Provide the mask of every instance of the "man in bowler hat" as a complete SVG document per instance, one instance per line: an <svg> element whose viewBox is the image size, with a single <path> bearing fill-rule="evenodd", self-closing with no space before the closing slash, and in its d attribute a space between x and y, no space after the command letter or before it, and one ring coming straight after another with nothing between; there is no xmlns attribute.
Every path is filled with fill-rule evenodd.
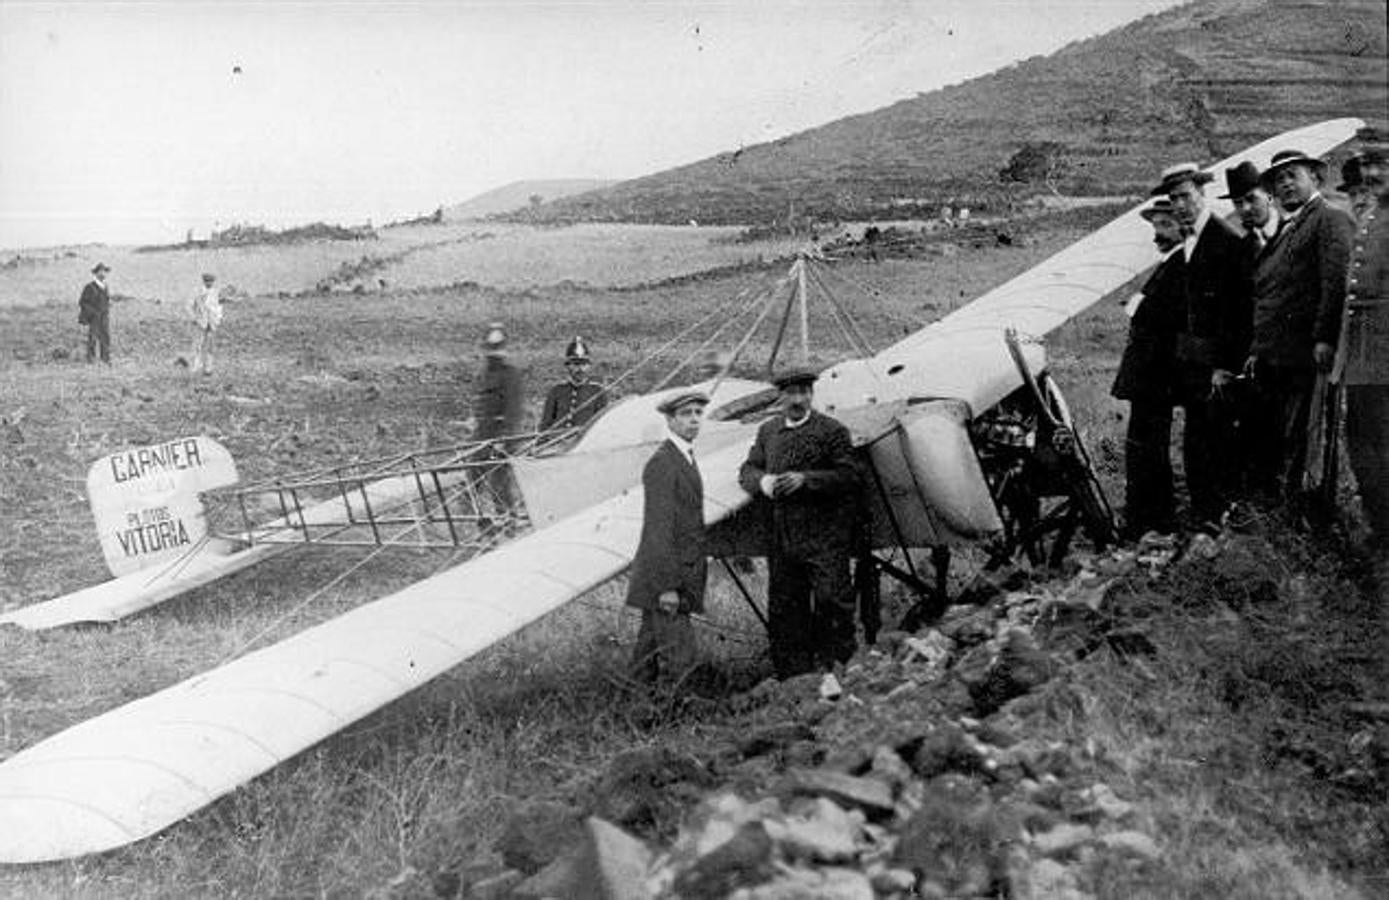
<svg viewBox="0 0 1389 900"><path fill-rule="evenodd" d="M692 445L699 432L708 396L698 391L684 391L671 396L657 407L666 419L666 437L642 470L643 518L638 548L631 569L626 604L641 610L641 622L632 659L632 677L647 684L660 680L677 681L689 674L697 662L697 650L690 615L703 612L707 565L704 530L702 481Z"/></svg>

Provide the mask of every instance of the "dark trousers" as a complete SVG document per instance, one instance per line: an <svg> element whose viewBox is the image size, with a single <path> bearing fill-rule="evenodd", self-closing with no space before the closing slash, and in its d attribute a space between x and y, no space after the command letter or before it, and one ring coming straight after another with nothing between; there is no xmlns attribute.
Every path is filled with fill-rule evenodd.
<svg viewBox="0 0 1389 900"><path fill-rule="evenodd" d="M824 551L797 557L777 553L769 557L769 596L768 625L772 663L779 678L786 678L807 672L829 670L835 662L846 662L853 654L856 644L855 595L850 574L848 549L841 551Z"/></svg>
<svg viewBox="0 0 1389 900"><path fill-rule="evenodd" d="M1282 502L1296 508L1300 506L1307 445L1307 432L1315 375L1312 370L1264 366L1256 374L1256 389L1248 419L1251 479L1254 491L1268 499Z"/></svg>
<svg viewBox="0 0 1389 900"><path fill-rule="evenodd" d="M1225 402L1205 396L1188 397L1183 401L1184 417L1182 448L1184 469L1192 516L1199 521L1217 521L1227 502L1235 496L1234 485L1237 474L1238 444L1232 411ZM1207 389L1195 388L1192 392L1204 394Z"/></svg>
<svg viewBox="0 0 1389 900"><path fill-rule="evenodd" d="M693 627L689 613L669 613L656 609L643 609L631 666L632 677L638 681L650 684L658 681L677 682L690 673L697 663L697 649Z"/></svg>
<svg viewBox="0 0 1389 900"><path fill-rule="evenodd" d="M1174 408L1169 400L1133 400L1125 440L1125 532L1135 539L1150 530L1165 532L1172 530L1174 514L1174 494L1170 444Z"/></svg>
<svg viewBox="0 0 1389 900"><path fill-rule="evenodd" d="M1365 515L1378 547L1389 549L1389 385L1349 385L1345 388L1347 454L1358 485Z"/></svg>
<svg viewBox="0 0 1389 900"><path fill-rule="evenodd" d="M86 359L88 363L94 362L98 355L103 362L109 362L109 348L110 344L109 323L109 312L94 313L92 319L87 323L86 354Z"/></svg>

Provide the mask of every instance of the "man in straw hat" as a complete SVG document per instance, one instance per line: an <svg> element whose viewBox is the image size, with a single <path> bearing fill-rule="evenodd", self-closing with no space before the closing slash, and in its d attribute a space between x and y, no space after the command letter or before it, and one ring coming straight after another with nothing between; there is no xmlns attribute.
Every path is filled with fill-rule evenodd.
<svg viewBox="0 0 1389 900"><path fill-rule="evenodd" d="M1228 394L1247 352L1250 314L1249 282L1239 235L1220 218L1213 215L1205 200L1204 186L1214 178L1190 162L1164 169L1152 194L1166 197L1185 232L1182 245L1184 291L1175 344L1176 402L1184 409L1183 458L1192 520L1201 528L1217 523L1231 497L1229 491L1238 462L1234 457L1234 412Z"/></svg>
<svg viewBox="0 0 1389 900"><path fill-rule="evenodd" d="M1261 491L1281 498L1293 512L1303 512L1303 479L1308 450L1307 431L1318 373L1325 375L1332 367L1346 291L1346 274L1354 225L1347 214L1328 205L1319 190L1327 165L1295 149L1277 152L1262 177L1263 186L1276 197L1284 218L1277 234L1256 260L1253 275L1254 306L1253 337L1244 369L1257 385L1256 407L1251 417L1251 446L1257 449L1252 472Z"/></svg>
<svg viewBox="0 0 1389 900"><path fill-rule="evenodd" d="M763 423L738 476L743 489L770 505L769 597L768 620L771 658L779 679L819 670L824 673L820 690L825 697L838 697L840 688L833 670L851 657L856 647L855 597L849 568L857 529L858 483L850 435L844 424L811 408L816 372L797 368L773 379L781 394L782 413Z"/></svg>
<svg viewBox="0 0 1389 900"><path fill-rule="evenodd" d="M1345 322L1338 362L1341 383L1345 385L1347 454L1357 482L1365 514L1372 531L1382 591L1389 586L1389 147L1379 135L1371 132L1362 137L1365 143L1357 159L1360 183L1375 201L1362 217L1353 241L1347 285Z"/></svg>
<svg viewBox="0 0 1389 900"><path fill-rule="evenodd" d="M607 395L601 386L590 381L591 358L587 344L581 336L576 336L567 346L565 352L565 366L568 379L550 389L543 404L539 427L541 432L553 429L583 429L607 404Z"/></svg>
<svg viewBox="0 0 1389 900"><path fill-rule="evenodd" d="M103 363L110 364L110 343L109 320L110 297L105 275L111 269L103 262L98 262L91 270L92 280L85 285L80 295L78 323L87 327L86 350L86 361L90 364L95 362L98 356Z"/></svg>
<svg viewBox="0 0 1389 900"><path fill-rule="evenodd" d="M666 419L666 437L643 468L643 519L638 548L631 568L626 604L641 610L641 623L633 653L632 674L639 681L650 684L660 679L677 681L687 676L697 663L697 650L690 615L703 612L707 568L703 513L703 486L693 448L709 398L702 391L682 390L666 398L657 408Z"/></svg>
<svg viewBox="0 0 1389 900"><path fill-rule="evenodd" d="M1170 445L1175 393L1175 341L1179 318L1184 311L1184 260L1180 249L1184 235L1169 200L1162 196L1139 214L1152 224L1157 250L1165 254L1127 310L1131 318L1128 337L1111 393L1115 398L1131 402L1125 442L1125 537L1135 541L1148 531L1171 532L1174 524L1174 500Z"/></svg>

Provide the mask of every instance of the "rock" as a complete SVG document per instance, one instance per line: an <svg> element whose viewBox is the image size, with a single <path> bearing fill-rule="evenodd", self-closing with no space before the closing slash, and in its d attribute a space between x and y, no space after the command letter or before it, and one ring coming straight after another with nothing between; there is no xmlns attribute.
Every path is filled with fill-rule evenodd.
<svg viewBox="0 0 1389 900"><path fill-rule="evenodd" d="M1036 738L1026 738L1013 746L999 752L998 759L1000 765L1016 763L1022 767L1029 777L1040 780L1046 775L1061 777L1069 773L1073 767L1070 750L1065 744L1058 742L1047 743Z"/></svg>
<svg viewBox="0 0 1389 900"><path fill-rule="evenodd" d="M870 777L874 777L884 782L895 792L912 779L914 773L910 765L897 753L889 748L881 746L875 749L869 772Z"/></svg>
<svg viewBox="0 0 1389 900"><path fill-rule="evenodd" d="M814 740L814 731L802 723L788 721L758 728L738 743L738 749L744 758L752 757L782 750L798 741Z"/></svg>
<svg viewBox="0 0 1389 900"><path fill-rule="evenodd" d="M1098 783L1080 793L1081 799L1088 805L1087 809L1082 811L1082 816L1092 808L1100 817L1118 821L1126 817L1133 811L1133 805L1121 799L1105 783Z"/></svg>
<svg viewBox="0 0 1389 900"><path fill-rule="evenodd" d="M870 817L890 815L895 807L891 789L880 780L853 776L825 769L798 769L790 771L783 786L786 792L827 797L844 806L863 809Z"/></svg>
<svg viewBox="0 0 1389 900"><path fill-rule="evenodd" d="M774 872L773 860L773 842L761 820L743 823L731 838L697 859L694 863L676 876L674 886L679 896L688 900L720 900L738 889L764 883Z"/></svg>
<svg viewBox="0 0 1389 900"><path fill-rule="evenodd" d="M782 759L787 767L812 767L817 766L825 759L825 748L813 741L798 741L786 749Z"/></svg>
<svg viewBox="0 0 1389 900"><path fill-rule="evenodd" d="M470 886L467 896L471 900L502 900L512 895L513 889L525 880L525 875L514 869L509 869L503 872L478 882Z"/></svg>
<svg viewBox="0 0 1389 900"><path fill-rule="evenodd" d="M926 782L920 808L903 827L893 858L895 866L913 871L923 879L921 894L926 897L925 880L934 881L948 896L990 894L1004 874L1004 851L1012 835L981 785L969 779L956 776L945 776Z"/></svg>
<svg viewBox="0 0 1389 900"><path fill-rule="evenodd" d="M907 651L905 662L923 664L931 670L942 671L956 650L956 642L933 628L921 637L908 637L904 642Z"/></svg>
<svg viewBox="0 0 1389 900"><path fill-rule="evenodd" d="M955 605L949 608L935 630L943 636L955 642L958 646L969 647L985 642L993 636L996 616L992 609L981 609L970 606Z"/></svg>
<svg viewBox="0 0 1389 900"><path fill-rule="evenodd" d="M870 883L874 890L881 894L909 894L916 888L917 878L915 874L907 869L897 868L890 868L873 874L870 878Z"/></svg>
<svg viewBox="0 0 1389 900"><path fill-rule="evenodd" d="M507 866L528 874L533 874L555 860L564 849L580 840L583 834L582 813L576 808L562 803L538 800L524 802L511 813L494 848Z"/></svg>
<svg viewBox="0 0 1389 900"><path fill-rule="evenodd" d="M984 760L975 743L962 729L952 724L947 724L927 735L921 743L912 760L912 768L919 777L927 779L949 772L968 774L985 772Z"/></svg>
<svg viewBox="0 0 1389 900"><path fill-rule="evenodd" d="M1089 895L1080 890L1075 874L1063 865L1051 859L1043 859L1032 862L1011 878L1011 897L1015 900L1088 900Z"/></svg>
<svg viewBox="0 0 1389 900"><path fill-rule="evenodd" d="M647 872L650 866L652 854L645 844L616 826L596 817L591 817L584 822L587 838L584 853L575 868L575 876L573 882L575 900L650 900L653 895L646 885Z"/></svg>
<svg viewBox="0 0 1389 900"><path fill-rule="evenodd" d="M970 685L970 693L978 716L983 717L997 710L1009 700L1027 693L1051 679L1059 669L1049 655L1040 650L1028 634L1020 630L1012 630L1007 633L1002 649L982 680Z"/></svg>
<svg viewBox="0 0 1389 900"><path fill-rule="evenodd" d="M576 845L569 848L548 865L515 887L513 894L520 897L538 898L570 897L576 890L576 881L583 852L583 845Z"/></svg>
<svg viewBox="0 0 1389 900"><path fill-rule="evenodd" d="M1102 844L1112 850L1122 851L1150 861L1155 861L1161 859L1161 851L1151 837L1141 832L1129 830L1103 835L1100 839Z"/></svg>
<svg viewBox="0 0 1389 900"><path fill-rule="evenodd" d="M862 822L861 814L852 816L834 803L822 796L814 800L806 815L788 816L781 820L771 819L763 823L770 837L789 857L829 863L854 861L858 853L857 838Z"/></svg>
<svg viewBox="0 0 1389 900"><path fill-rule="evenodd" d="M714 786L715 780L699 760L688 754L677 753L665 747L647 747L622 753L615 757L595 788L593 806L598 816L625 827L651 828L658 831L674 825L687 803L695 801L703 790Z"/></svg>
<svg viewBox="0 0 1389 900"><path fill-rule="evenodd" d="M1054 857L1072 855L1082 846L1094 839L1094 832L1089 826L1066 823L1057 825L1049 830L1033 837L1032 842L1037 851L1044 855Z"/></svg>
<svg viewBox="0 0 1389 900"><path fill-rule="evenodd" d="M747 900L874 900L874 892L868 877L861 872L839 868L827 868L818 870L798 869L790 870L776 880L743 893L738 896Z"/></svg>

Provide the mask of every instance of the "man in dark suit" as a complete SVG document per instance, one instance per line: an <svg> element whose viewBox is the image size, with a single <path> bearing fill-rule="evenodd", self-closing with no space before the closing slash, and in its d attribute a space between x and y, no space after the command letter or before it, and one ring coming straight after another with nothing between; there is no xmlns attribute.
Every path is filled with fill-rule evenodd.
<svg viewBox="0 0 1389 900"><path fill-rule="evenodd" d="M768 615L771 658L778 676L782 679L817 670L826 673L820 689L825 696L837 696L839 687L833 668L851 658L856 645L855 599L850 572L858 509L858 483L850 435L843 423L810 408L816 373L797 369L773 380L782 395L782 413L763 423L738 476L744 490L770 504L769 601Z"/></svg>
<svg viewBox="0 0 1389 900"><path fill-rule="evenodd" d="M542 432L554 429L581 429L603 409L607 402L607 395L601 386L589 380L591 360L588 348L582 337L577 336L567 346L565 354L565 366L568 377L566 381L551 388L547 394L542 410L539 428Z"/></svg>
<svg viewBox="0 0 1389 900"><path fill-rule="evenodd" d="M1134 541L1149 531L1172 532L1174 524L1174 501L1170 443L1175 393L1175 341L1179 317L1185 313L1184 261L1180 248L1184 237L1169 200L1160 198L1139 214L1153 225L1155 246L1165 254L1127 310L1131 318L1128 338L1111 393L1115 398L1131 402L1125 444L1126 483L1124 537Z"/></svg>
<svg viewBox="0 0 1389 900"><path fill-rule="evenodd" d="M100 361L109 365L109 347L110 343L109 324L110 297L105 277L110 268L103 262L98 262L91 271L94 279L85 285L79 299L78 323L87 326L86 361L94 364L99 352Z"/></svg>
<svg viewBox="0 0 1389 900"><path fill-rule="evenodd" d="M626 604L641 610L641 622L632 659L633 677L649 684L660 678L679 681L695 666L697 653L690 614L703 612L707 570L703 510L703 485L692 448L709 398L703 392L687 391L671 396L657 408L666 418L667 436L643 468L642 480L644 495L642 529L637 552L631 568Z"/></svg>
<svg viewBox="0 0 1389 900"><path fill-rule="evenodd" d="M506 333L501 323L491 323L483 339L484 364L479 380L474 403L474 440L486 442L479 452L479 460L496 460L494 465L487 467L483 479L498 506L496 514L502 521L501 527L505 532L513 529L517 511L510 471L505 461L514 448L508 438L517 433L521 420L523 387L521 372L508 360ZM479 527L490 531L496 524L485 513Z"/></svg>
<svg viewBox="0 0 1389 900"><path fill-rule="evenodd" d="M1256 260L1253 275L1254 308L1252 341L1244 369L1258 387L1258 408L1255 413L1253 443L1260 453L1253 464L1258 485L1263 491L1280 497L1296 511L1302 504L1302 482L1307 450L1307 428L1317 373L1331 371L1346 292L1346 275L1354 226L1348 214L1328 206L1320 191L1326 164L1295 149L1276 153L1268 170L1262 175L1264 185L1275 196L1284 215L1282 227Z"/></svg>
<svg viewBox="0 0 1389 900"><path fill-rule="evenodd" d="M1183 457L1192 518L1202 526L1218 521L1229 498L1227 491L1238 463L1233 457L1235 416L1226 396L1246 355L1249 337L1250 293L1239 235L1220 218L1213 216L1205 201L1204 186L1214 178L1190 162L1166 168L1153 194L1167 197L1184 231L1185 310L1176 337L1177 403L1184 408Z"/></svg>

